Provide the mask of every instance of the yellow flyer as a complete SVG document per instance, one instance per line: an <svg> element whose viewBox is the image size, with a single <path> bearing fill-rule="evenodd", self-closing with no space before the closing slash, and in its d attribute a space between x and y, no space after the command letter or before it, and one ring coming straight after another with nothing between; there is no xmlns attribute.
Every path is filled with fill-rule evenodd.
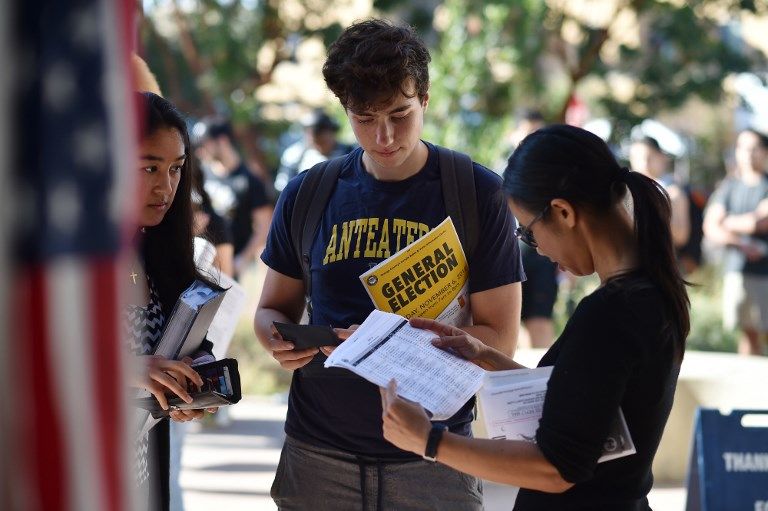
<svg viewBox="0 0 768 511"><path fill-rule="evenodd" d="M377 309L398 314L406 318L423 317L437 320L459 326L471 325L471 318L468 287L468 264L452 220L448 216L443 222L420 238L360 276L362 282Z"/></svg>

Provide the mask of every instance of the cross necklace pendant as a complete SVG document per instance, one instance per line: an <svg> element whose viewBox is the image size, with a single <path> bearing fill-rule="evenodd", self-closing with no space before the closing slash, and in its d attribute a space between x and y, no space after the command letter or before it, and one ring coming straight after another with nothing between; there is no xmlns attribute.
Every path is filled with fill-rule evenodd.
<svg viewBox="0 0 768 511"><path fill-rule="evenodd" d="M132 279L134 285L137 283L136 279L138 276L138 275L133 268L130 275L129 275Z"/></svg>

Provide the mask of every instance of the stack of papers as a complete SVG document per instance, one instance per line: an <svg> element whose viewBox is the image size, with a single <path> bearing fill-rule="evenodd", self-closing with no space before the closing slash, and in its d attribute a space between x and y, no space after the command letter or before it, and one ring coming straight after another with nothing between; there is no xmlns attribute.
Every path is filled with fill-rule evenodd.
<svg viewBox="0 0 768 511"><path fill-rule="evenodd" d="M397 381L397 392L401 397L420 403L432 416L432 420L444 420L454 415L482 386L485 371L474 364L436 347L430 343L437 335L430 331L411 327L406 319L395 314L374 310L352 336L340 345L325 362L325 367L333 366L347 369L384 388L392 378Z"/></svg>

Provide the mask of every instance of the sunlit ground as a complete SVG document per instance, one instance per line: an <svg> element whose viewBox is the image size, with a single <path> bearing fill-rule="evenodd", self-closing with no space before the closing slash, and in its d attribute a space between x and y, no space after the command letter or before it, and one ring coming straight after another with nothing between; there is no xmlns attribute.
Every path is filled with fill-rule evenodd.
<svg viewBox="0 0 768 511"><path fill-rule="evenodd" d="M182 462L183 468L181 484L184 489L184 499L187 511L208 511L212 509L226 509L230 511L272 510L277 509L268 495L278 461L283 438L283 422L286 408L284 395L246 398L231 410L232 422L228 425L188 434ZM656 511L682 511L685 506L685 490L681 486L666 486L655 487L649 497L651 507ZM490 511L511 511L516 493L516 489L493 483L485 483L485 510Z"/></svg>

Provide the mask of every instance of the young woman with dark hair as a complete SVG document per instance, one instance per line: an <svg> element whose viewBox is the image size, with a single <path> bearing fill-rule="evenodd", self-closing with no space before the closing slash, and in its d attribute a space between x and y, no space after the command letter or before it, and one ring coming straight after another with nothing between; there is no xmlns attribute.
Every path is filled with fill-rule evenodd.
<svg viewBox="0 0 768 511"><path fill-rule="evenodd" d="M437 447L437 461L476 476L521 487L515 506L517 510L588 509L613 510L648 510L647 494L653 483L651 467L672 403L689 327L689 304L684 281L675 261L669 225L670 205L663 188L653 180L620 166L604 142L593 134L571 126L548 126L528 136L507 162L504 185L509 204L520 224L516 236L575 275L599 274L601 286L582 300L559 338L540 361L540 366L554 366L535 443L465 438L445 432ZM432 427L422 407L397 397L395 381L382 391L384 437L403 449L423 454ZM413 326L434 330L439 337L433 344L451 349L490 371L522 367L507 356L482 343L461 330L424 319L412 319ZM635 454L598 464L609 426L621 407L636 448Z"/></svg>
<svg viewBox="0 0 768 511"><path fill-rule="evenodd" d="M166 321L181 293L196 279L206 281L194 265L192 224L190 143L184 119L171 103L156 94L145 92L136 95L141 124L139 143L138 186L138 228L135 251L132 257L128 284L129 290L124 321L126 335L130 348L140 362L130 381L131 386L149 391L167 409L166 393L174 393L189 403L191 398L185 389L188 381L202 386L202 379L190 366L192 359L173 361L150 355L159 340ZM151 510L168 508L168 421L163 420L136 444L136 475L140 493L148 496L147 506ZM203 410L171 411L171 419L178 421L186 421L203 416ZM196 355L196 359L213 358L210 354L211 345L207 340Z"/></svg>

